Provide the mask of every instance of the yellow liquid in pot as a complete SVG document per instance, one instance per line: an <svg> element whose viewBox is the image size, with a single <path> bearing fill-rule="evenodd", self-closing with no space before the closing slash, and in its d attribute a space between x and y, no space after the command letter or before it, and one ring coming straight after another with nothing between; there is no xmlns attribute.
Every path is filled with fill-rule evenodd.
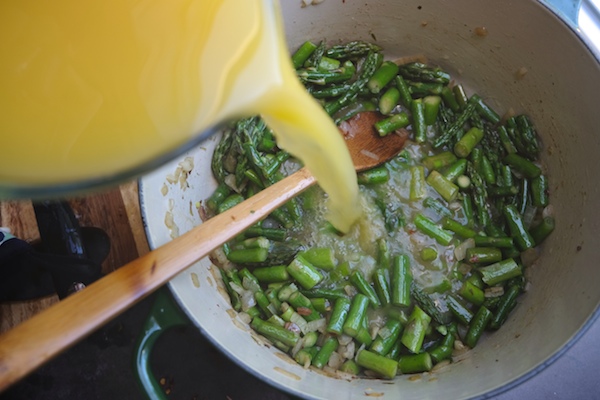
<svg viewBox="0 0 600 400"><path fill-rule="evenodd" d="M303 160L330 197L331 222L344 232L359 215L356 178L350 158L340 134L323 110L305 91L295 76L283 38L279 15L279 4L273 0L3 0L0 4L0 118L1 151L0 184L56 184L114 175L151 160L182 145L211 125L229 119L261 114L275 131L280 145Z"/></svg>

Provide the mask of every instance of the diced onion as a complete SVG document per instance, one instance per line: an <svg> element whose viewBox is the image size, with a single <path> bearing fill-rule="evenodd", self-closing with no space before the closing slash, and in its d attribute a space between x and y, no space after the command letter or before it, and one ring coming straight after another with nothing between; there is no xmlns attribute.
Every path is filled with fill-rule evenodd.
<svg viewBox="0 0 600 400"><path fill-rule="evenodd" d="M529 267L532 266L539 257L539 252L537 248L530 248L523 251L520 255L521 261L525 267Z"/></svg>
<svg viewBox="0 0 600 400"><path fill-rule="evenodd" d="M451 361L449 360L442 360L442 361L438 363L433 367L431 371L434 372L436 372L446 367L451 364Z"/></svg>
<svg viewBox="0 0 600 400"><path fill-rule="evenodd" d="M230 285L231 289L240 295L244 292L244 290L241 286L234 282L230 282Z"/></svg>
<svg viewBox="0 0 600 400"><path fill-rule="evenodd" d="M299 314L295 312L291 314L290 321L294 323L299 327L303 334L305 334L309 332L308 325L307 321Z"/></svg>
<svg viewBox="0 0 600 400"><path fill-rule="evenodd" d="M259 284L255 281L246 277L244 277L242 281L242 284L245 289L250 291L253 293L255 293L261 290Z"/></svg>
<svg viewBox="0 0 600 400"><path fill-rule="evenodd" d="M347 285L343 287L345 292L348 296L354 296L357 292L355 287L351 285Z"/></svg>
<svg viewBox="0 0 600 400"><path fill-rule="evenodd" d="M369 325L371 328L375 327L375 326L380 328L384 326L386 321L386 318L383 313L370 312L369 315Z"/></svg>
<svg viewBox="0 0 600 400"><path fill-rule="evenodd" d="M379 377L378 373L371 370L365 370L364 373L365 376L369 378L379 378ZM367 388L370 390L365 393L373 393L373 389L371 388ZM367 395L371 395L373 394L369 394Z"/></svg>
<svg viewBox="0 0 600 400"><path fill-rule="evenodd" d="M463 350L467 348L464 343L459 340L455 340L454 343L454 350Z"/></svg>
<svg viewBox="0 0 600 400"><path fill-rule="evenodd" d="M344 360L342 356L337 352L333 352L330 357L328 361L328 366L336 370L340 368Z"/></svg>
<svg viewBox="0 0 600 400"><path fill-rule="evenodd" d="M346 121L342 121L339 125L339 128L344 135L345 136L347 136L348 135L351 128L350 123Z"/></svg>
<svg viewBox="0 0 600 400"><path fill-rule="evenodd" d="M461 203L457 201L454 201L448 204L448 208L451 210L458 210L462 208L462 207Z"/></svg>
<svg viewBox="0 0 600 400"><path fill-rule="evenodd" d="M308 322L307 323L307 332L312 332L317 331L322 332L325 330L326 326L326 320L325 318L322 318Z"/></svg>
<svg viewBox="0 0 600 400"><path fill-rule="evenodd" d="M267 308L273 315L277 315L278 313L278 311L274 304L270 303L267 307Z"/></svg>
<svg viewBox="0 0 600 400"><path fill-rule="evenodd" d="M170 234L171 238L175 238L179 236L179 230L178 226L174 221L174 217L172 213L168 211L165 215L165 220L164 222L166 227L170 230Z"/></svg>
<svg viewBox="0 0 600 400"><path fill-rule="evenodd" d="M343 357L347 359L352 359L354 358L354 354L356 347L356 345L354 341L352 341L346 345L342 346L338 350L342 356Z"/></svg>
<svg viewBox="0 0 600 400"><path fill-rule="evenodd" d="M370 331L369 331L371 339L375 339L375 338L378 334L380 330L380 327L376 325L372 325L370 328Z"/></svg>
<svg viewBox="0 0 600 400"><path fill-rule="evenodd" d="M475 242L473 238L469 238L464 241L457 246L455 247L454 254L457 261L461 261L465 259L467 249L475 247Z"/></svg>
<svg viewBox="0 0 600 400"><path fill-rule="evenodd" d="M165 215L165 220L164 222L166 227L170 229L174 226L174 218L172 213L171 212L167 212Z"/></svg>
<svg viewBox="0 0 600 400"><path fill-rule="evenodd" d="M165 179L166 179L167 182L171 183L171 184L176 182L177 180L177 179L174 174L168 174Z"/></svg>
<svg viewBox="0 0 600 400"><path fill-rule="evenodd" d="M370 151L363 149L359 152L365 156L370 158L376 161L379 160L379 156L376 154Z"/></svg>
<svg viewBox="0 0 600 400"><path fill-rule="evenodd" d="M487 298L499 297L503 295L504 293L504 288L501 286L495 286L487 288L486 288L484 292L484 296Z"/></svg>
<svg viewBox="0 0 600 400"><path fill-rule="evenodd" d="M403 65L411 63L417 62L425 64L428 62L428 57L423 54L412 54L395 59L392 61L398 65Z"/></svg>
<svg viewBox="0 0 600 400"><path fill-rule="evenodd" d="M332 377L335 377L336 375L336 370L335 370L327 365L325 365L322 370L323 372Z"/></svg>
<svg viewBox="0 0 600 400"><path fill-rule="evenodd" d="M523 216L523 221L526 227L529 228L536 214L537 210L537 208L533 206L529 205L525 208L525 210Z"/></svg>
<svg viewBox="0 0 600 400"><path fill-rule="evenodd" d="M520 80L521 79L528 73L528 69L526 67L522 66L515 72L515 77Z"/></svg>
<svg viewBox="0 0 600 400"><path fill-rule="evenodd" d="M471 271L472 267L470 264L464 263L460 263L457 269L458 272L464 275L466 275Z"/></svg>
<svg viewBox="0 0 600 400"><path fill-rule="evenodd" d="M391 331L388 327L384 327L379 330L378 334L382 339L386 339L391 336L392 332Z"/></svg>
<svg viewBox="0 0 600 400"><path fill-rule="evenodd" d="M238 316L241 321L247 324L250 324L252 319L248 313L242 311L238 313Z"/></svg>
<svg viewBox="0 0 600 400"><path fill-rule="evenodd" d="M361 346L359 347L355 353L355 357L354 359L356 362L356 359L358 355L362 350L366 348L366 345L365 344L361 344Z"/></svg>
<svg viewBox="0 0 600 400"><path fill-rule="evenodd" d="M226 176L225 176L224 180L225 184L231 188L233 190L237 192L239 192L239 189L236 184L236 179L234 174L230 174Z"/></svg>
<svg viewBox="0 0 600 400"><path fill-rule="evenodd" d="M242 305L242 311L246 311L256 305L256 301L254 295L254 293L248 290L244 290L240 297Z"/></svg>
<svg viewBox="0 0 600 400"><path fill-rule="evenodd" d="M554 208L552 205L548 205L543 209L542 214L543 218L550 217L554 217Z"/></svg>
<svg viewBox="0 0 600 400"><path fill-rule="evenodd" d="M415 231L410 236L410 240L414 245L418 247L422 247L427 243L427 239L425 235L420 233L421 232L416 231L416 226L408 228Z"/></svg>
<svg viewBox="0 0 600 400"><path fill-rule="evenodd" d="M181 162L179 164L182 168L184 172L188 173L192 171L194 167L194 161L193 157L190 157L188 156Z"/></svg>
<svg viewBox="0 0 600 400"><path fill-rule="evenodd" d="M292 357L295 357L298 352L303 348L304 343L304 339L302 338L300 339L299 339L291 350L291 353Z"/></svg>
<svg viewBox="0 0 600 400"><path fill-rule="evenodd" d="M349 343L353 342L353 338L347 335L343 334L338 337L338 341L340 345L348 345Z"/></svg>

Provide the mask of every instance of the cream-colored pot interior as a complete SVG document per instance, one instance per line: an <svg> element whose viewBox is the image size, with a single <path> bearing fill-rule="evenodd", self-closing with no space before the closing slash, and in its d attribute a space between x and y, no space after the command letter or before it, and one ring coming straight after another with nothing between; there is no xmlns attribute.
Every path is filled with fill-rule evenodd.
<svg viewBox="0 0 600 400"><path fill-rule="evenodd" d="M379 0L326 0L319 4L300 8L300 0L281 0L288 42L292 50L305 41L326 38L329 44L358 39L376 41L390 57L422 53L460 79L467 88L474 89L501 113L511 108L531 115L544 144L543 160L551 183L551 200L557 220L556 230L545 243L542 256L531 270L531 287L501 330L485 338L467 358L435 373L423 374L417 381L401 375L393 381L332 379L294 364L277 351L258 344L241 322L230 312L228 302L216 288L219 284L208 260L203 260L169 282L172 292L190 318L216 346L261 379L301 397L324 399L363 399L373 395L396 399L465 398L481 395L505 386L544 364L572 339L597 311L600 300L600 190L596 180L600 155L600 115L597 98L600 91L600 67L573 31L546 8L535 1L455 0L451 1ZM211 153L216 142L214 136L196 149L141 180L140 184L148 234L153 248L170 240L171 231L165 226L165 215L171 206L175 221L182 233L200 222L194 203L207 197L215 187L209 167ZM167 195L160 193L167 175L174 172L178 164L186 156L194 157L194 167L188 179L189 188L170 185ZM473 34L476 27L485 27L489 34L484 37Z"/></svg>

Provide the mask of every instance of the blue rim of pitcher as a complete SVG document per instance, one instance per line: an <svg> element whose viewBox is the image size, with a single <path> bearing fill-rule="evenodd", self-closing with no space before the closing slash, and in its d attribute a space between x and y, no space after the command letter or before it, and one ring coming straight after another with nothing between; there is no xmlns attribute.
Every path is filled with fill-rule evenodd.
<svg viewBox="0 0 600 400"><path fill-rule="evenodd" d="M0 200L6 200L29 199L41 199L58 198L84 194L88 194L112 187L148 173L170 161L182 154L192 149L222 129L223 124L210 127L188 141L172 150L164 153L153 159L129 169L108 176L74 181L70 182L60 182L53 184L10 185L0 184Z"/></svg>

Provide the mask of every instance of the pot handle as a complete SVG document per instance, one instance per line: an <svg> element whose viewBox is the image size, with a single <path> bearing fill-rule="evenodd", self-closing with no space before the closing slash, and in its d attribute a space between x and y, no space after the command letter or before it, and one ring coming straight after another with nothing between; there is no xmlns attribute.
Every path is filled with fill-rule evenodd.
<svg viewBox="0 0 600 400"><path fill-rule="evenodd" d="M581 7L582 0L541 0L539 1L547 6L559 16L565 20L569 24L576 29L578 26L578 19L579 11Z"/></svg>
<svg viewBox="0 0 600 400"><path fill-rule="evenodd" d="M189 324L189 320L175 304L166 288L163 288L158 291L152 307L143 327L134 350L134 369L141 387L149 399L168 400L163 389L152 373L149 360L152 348L155 342L161 334L170 328Z"/></svg>

